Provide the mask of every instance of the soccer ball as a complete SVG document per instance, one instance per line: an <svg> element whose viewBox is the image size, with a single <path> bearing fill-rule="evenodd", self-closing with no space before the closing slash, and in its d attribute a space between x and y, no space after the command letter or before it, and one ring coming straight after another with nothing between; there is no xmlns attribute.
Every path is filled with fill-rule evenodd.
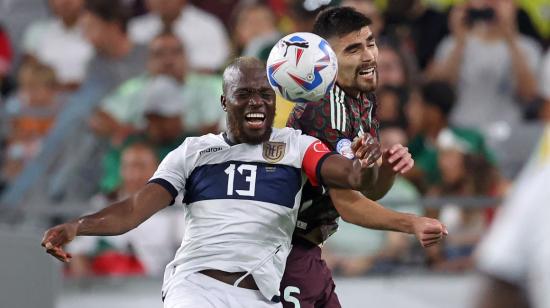
<svg viewBox="0 0 550 308"><path fill-rule="evenodd" d="M276 93L288 100L294 102L302 103L318 101L326 95L332 88L336 79L338 66L336 56L326 40L312 33L302 32L289 34L278 41L271 50L267 62L267 74L270 85L274 89Z"/></svg>

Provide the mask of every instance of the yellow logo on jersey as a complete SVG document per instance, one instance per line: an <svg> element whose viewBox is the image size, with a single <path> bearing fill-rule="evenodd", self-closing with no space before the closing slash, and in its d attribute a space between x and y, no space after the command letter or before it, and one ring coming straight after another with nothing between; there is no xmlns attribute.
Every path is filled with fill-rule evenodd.
<svg viewBox="0 0 550 308"><path fill-rule="evenodd" d="M270 163L274 163L278 162L284 157L286 148L286 143L282 142L265 142L263 145L263 156L266 161Z"/></svg>

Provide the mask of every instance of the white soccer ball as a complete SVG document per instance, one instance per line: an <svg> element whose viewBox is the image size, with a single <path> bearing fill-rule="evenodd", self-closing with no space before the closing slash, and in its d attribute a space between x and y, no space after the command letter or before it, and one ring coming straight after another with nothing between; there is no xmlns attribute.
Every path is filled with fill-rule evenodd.
<svg viewBox="0 0 550 308"><path fill-rule="evenodd" d="M270 85L281 96L290 101L302 103L318 101L326 95L332 88L336 79L338 66L336 55L329 45L327 41L315 34L304 32L296 32L288 35L279 40L276 45L272 48L267 61L267 74Z"/></svg>

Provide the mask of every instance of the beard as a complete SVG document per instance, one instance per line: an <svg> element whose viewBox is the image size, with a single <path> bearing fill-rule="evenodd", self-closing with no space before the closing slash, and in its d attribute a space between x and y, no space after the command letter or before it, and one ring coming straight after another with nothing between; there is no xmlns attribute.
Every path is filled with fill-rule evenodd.
<svg viewBox="0 0 550 308"><path fill-rule="evenodd" d="M364 93L368 93L373 92L377 89L378 81L378 70L375 70L374 74L374 78L371 82L363 83L356 81L356 86L359 91Z"/></svg>

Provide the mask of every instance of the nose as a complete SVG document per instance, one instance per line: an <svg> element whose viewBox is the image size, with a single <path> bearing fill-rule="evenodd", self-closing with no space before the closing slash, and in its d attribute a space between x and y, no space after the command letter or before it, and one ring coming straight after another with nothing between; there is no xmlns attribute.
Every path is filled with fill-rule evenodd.
<svg viewBox="0 0 550 308"><path fill-rule="evenodd" d="M369 46L365 46L364 50L363 48L362 59L360 59L364 62L371 62L375 60L375 54L373 49L368 47Z"/></svg>
<svg viewBox="0 0 550 308"><path fill-rule="evenodd" d="M260 93L255 93L250 96L248 104L252 106L259 106L263 104L263 100L259 94Z"/></svg>

